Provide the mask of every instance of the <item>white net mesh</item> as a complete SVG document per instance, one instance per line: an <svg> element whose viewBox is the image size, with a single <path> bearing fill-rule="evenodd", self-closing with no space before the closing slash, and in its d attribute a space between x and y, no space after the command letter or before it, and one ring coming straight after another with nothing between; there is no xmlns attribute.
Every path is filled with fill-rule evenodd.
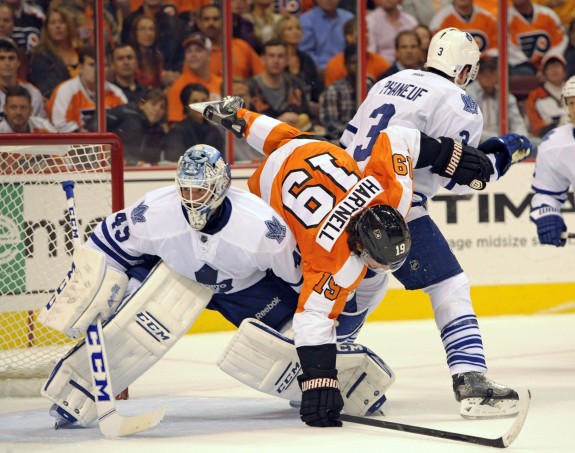
<svg viewBox="0 0 575 453"><path fill-rule="evenodd" d="M80 231L84 241L99 222L112 212L112 190L111 154L114 147L110 144L4 146L0 143L0 378L0 395L4 388L10 388L9 382L14 379L46 378L58 360L76 342L36 321L39 310L46 304L55 288L59 286L70 267L73 248L65 195L60 183L64 180L75 181L75 194Z"/></svg>

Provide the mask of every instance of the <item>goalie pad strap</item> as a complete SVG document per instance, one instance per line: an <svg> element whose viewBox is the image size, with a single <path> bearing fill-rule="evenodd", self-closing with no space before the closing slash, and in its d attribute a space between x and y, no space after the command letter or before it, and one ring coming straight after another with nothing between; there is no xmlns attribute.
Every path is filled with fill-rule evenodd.
<svg viewBox="0 0 575 453"><path fill-rule="evenodd" d="M161 261L152 271L139 289L125 303L115 316L107 322L103 329L113 386L117 389L126 388L161 358L187 331L209 302L213 294L210 289L171 270ZM88 360L83 341L59 362L42 390L42 394L58 405L61 411L65 411L81 425L85 427L97 419L97 412L95 407Z"/></svg>
<svg viewBox="0 0 575 453"><path fill-rule="evenodd" d="M301 367L293 341L255 319L245 319L234 336L216 363L221 370L250 387L270 395L292 400L301 400L301 391L297 384L296 377L302 373ZM362 415L378 410L385 400L385 393L395 380L395 375L383 360L367 348L358 344L345 343L337 345L337 356L336 363L339 383L344 403L344 411L349 414Z"/></svg>
<svg viewBox="0 0 575 453"><path fill-rule="evenodd" d="M71 269L46 306L41 310L38 319L41 323L63 333L72 338L78 338L85 332L92 321L100 314L106 319L110 318L118 307L127 288L128 278L124 273L106 266L105 255L100 251L80 245L75 247Z"/></svg>

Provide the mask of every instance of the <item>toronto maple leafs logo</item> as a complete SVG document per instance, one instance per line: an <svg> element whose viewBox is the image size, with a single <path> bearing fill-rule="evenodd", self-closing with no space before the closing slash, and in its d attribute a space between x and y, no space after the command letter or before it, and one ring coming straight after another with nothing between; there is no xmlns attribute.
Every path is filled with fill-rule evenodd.
<svg viewBox="0 0 575 453"><path fill-rule="evenodd" d="M149 206L145 205L143 201L139 205L134 208L130 215L131 219L134 224L139 223L145 223L146 219L144 215L145 213L149 208Z"/></svg>
<svg viewBox="0 0 575 453"><path fill-rule="evenodd" d="M225 279L218 282L218 271L207 264L205 264L195 273L196 281L203 284L211 289L216 293L227 293L233 289L233 279Z"/></svg>
<svg viewBox="0 0 575 453"><path fill-rule="evenodd" d="M274 238L280 244L286 235L287 228L279 222L279 220L272 216L272 220L266 220L265 223L268 229L268 233L266 233L266 237L273 240Z"/></svg>
<svg viewBox="0 0 575 453"><path fill-rule="evenodd" d="M461 97L464 105L463 110L473 114L478 114L478 105L474 99L472 97L465 93L466 94L461 94Z"/></svg>

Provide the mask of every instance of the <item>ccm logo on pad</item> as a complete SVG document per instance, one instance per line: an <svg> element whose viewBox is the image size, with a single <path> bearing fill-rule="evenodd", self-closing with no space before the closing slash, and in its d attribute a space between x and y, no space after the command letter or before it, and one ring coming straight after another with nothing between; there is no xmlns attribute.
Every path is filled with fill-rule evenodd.
<svg viewBox="0 0 575 453"><path fill-rule="evenodd" d="M136 314L136 323L141 327L151 336L158 342L166 341L171 339L171 332L156 319L148 311L144 311Z"/></svg>

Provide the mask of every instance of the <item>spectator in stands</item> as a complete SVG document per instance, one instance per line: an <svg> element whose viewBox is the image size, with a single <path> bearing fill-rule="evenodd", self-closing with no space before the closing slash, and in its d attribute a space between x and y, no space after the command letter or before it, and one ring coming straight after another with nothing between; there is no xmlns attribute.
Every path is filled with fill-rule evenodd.
<svg viewBox="0 0 575 453"><path fill-rule="evenodd" d="M277 37L276 32L276 28L277 24L281 18L281 16L273 11L273 0L252 0L250 11L243 16L253 23L256 40L255 50L259 52L261 51L264 43Z"/></svg>
<svg viewBox="0 0 575 453"><path fill-rule="evenodd" d="M500 129L499 90L498 81L498 58L490 56L483 56L480 60L479 71L477 75L476 80L465 88L468 93L479 105L483 115L484 124L480 142L482 142L494 136L500 136ZM517 100L513 94L508 93L508 110L509 132L527 136L528 134L526 125L518 106Z"/></svg>
<svg viewBox="0 0 575 453"><path fill-rule="evenodd" d="M197 28L206 35L212 42L212 55L210 63L210 69L212 73L222 77L223 75L223 54L222 47L223 37L221 11L220 7L214 4L203 6L198 12L197 21ZM263 64L259 56L247 42L237 38L233 38L231 47L232 49L232 75L246 79L263 72Z"/></svg>
<svg viewBox="0 0 575 453"><path fill-rule="evenodd" d="M212 57L212 42L203 33L194 33L187 38L184 42L185 54L184 69L181 76L173 83L168 92L168 121L171 123L180 122L185 118L184 107L181 101L180 94L185 86L191 83L200 83L208 88L210 95L210 100L217 100L221 98L221 91L223 79L210 71L210 60Z"/></svg>
<svg viewBox="0 0 575 453"><path fill-rule="evenodd" d="M181 100L186 118L182 121L174 125L168 134L166 141L166 147L165 160L173 162L177 162L180 156L190 147L197 144L206 144L215 147L216 149L223 150L225 145L222 129L205 120L202 114L186 107L192 103L205 102L209 100L209 92L207 88L200 84L190 84L185 86L181 93Z"/></svg>
<svg viewBox="0 0 575 453"><path fill-rule="evenodd" d="M419 37L421 45L421 66L426 62L428 52L429 44L432 38L432 34L428 26L420 24L414 30Z"/></svg>
<svg viewBox="0 0 575 453"><path fill-rule="evenodd" d="M132 31L130 39L130 43L136 52L138 67L136 75L137 82L147 88L160 87L164 85L168 86L181 74L171 71L164 71L164 60L158 44L159 35L155 18L148 15L142 15L135 18L132 24Z"/></svg>
<svg viewBox="0 0 575 453"><path fill-rule="evenodd" d="M144 166L155 165L163 160L162 153L165 149L165 142L167 130L165 119L167 100L164 91L158 88L154 88L149 90L137 104L129 103L112 108L106 111L106 122L108 131L115 133L119 136L123 146L124 163L128 166Z"/></svg>
<svg viewBox="0 0 575 453"><path fill-rule="evenodd" d="M302 37L302 30L298 17L291 15L286 15L281 18L277 25L276 32L279 39L286 45L287 51L287 63L286 72L299 79L303 84L307 100L314 117L316 118L319 111L319 99L320 95L323 90L323 84L319 77L317 69L313 60L309 55L297 49Z"/></svg>
<svg viewBox="0 0 575 453"><path fill-rule="evenodd" d="M510 74L536 74L541 68L541 59L546 54L563 54L567 46L568 41L566 33L554 11L544 6L533 4L531 0L512 0L513 7L510 7L508 13L509 48L508 59L510 66Z"/></svg>
<svg viewBox="0 0 575 453"><path fill-rule="evenodd" d="M559 122L564 111L561 97L563 85L566 79L566 62L562 54L546 54L541 61L542 72L544 79L543 84L531 92L528 97L525 105L525 109L527 114L532 135L539 137L543 137L548 131L558 126Z"/></svg>
<svg viewBox="0 0 575 453"><path fill-rule="evenodd" d="M366 18L369 37L369 42L368 51L374 52L382 56L389 62L395 61L395 39L400 31L413 30L418 24L417 19L401 10L400 5L402 0L380 0L379 4L380 6L368 14Z"/></svg>
<svg viewBox="0 0 575 453"><path fill-rule="evenodd" d="M381 76L380 80L396 73L404 69L422 69L421 61L423 60L421 53L421 42L416 32L407 30L400 32L395 39L396 59L393 65Z"/></svg>
<svg viewBox="0 0 575 453"><path fill-rule="evenodd" d="M433 18L429 24L429 27L433 33L443 29L453 27L469 33L474 37L482 54L496 55L498 43L497 39L498 37L497 20L487 11L475 5L473 0L454 0L452 4L446 6L439 11Z"/></svg>
<svg viewBox="0 0 575 453"><path fill-rule="evenodd" d="M5 37L13 39L13 32L15 24L15 20L14 11L10 5L6 3L0 3L0 37ZM18 78L22 80L27 80L28 76L28 56L22 47L18 47L18 58L20 62L20 65L18 69Z"/></svg>
<svg viewBox="0 0 575 453"><path fill-rule="evenodd" d="M94 15L93 0L52 0L51 7L58 7L66 11L72 17L77 29L79 43L79 47L95 46ZM103 8L104 25L104 43L109 50L119 41L119 27L114 17L107 8Z"/></svg>
<svg viewBox="0 0 575 453"><path fill-rule="evenodd" d="M443 7L450 3L450 0L403 0L401 6L403 11L415 17L419 24L428 26L435 14Z"/></svg>
<svg viewBox="0 0 575 453"><path fill-rule="evenodd" d="M28 79L38 87L46 100L50 97L55 87L64 81L77 76L79 72L79 56L75 24L67 12L59 8L51 8L48 13L46 22L41 31L39 44L32 53L30 61L30 71Z"/></svg>
<svg viewBox="0 0 575 453"><path fill-rule="evenodd" d="M56 132L56 130L46 118L37 117L32 115L32 99L28 90L21 86L16 86L7 89L5 93L4 116L4 120L0 122L0 133L43 133Z"/></svg>
<svg viewBox="0 0 575 453"><path fill-rule="evenodd" d="M155 18L159 32L158 42L160 50L163 56L165 70L178 72L182 70L182 64L184 57L184 51L181 44L185 36L186 25L182 19L176 14L174 6L166 3L162 0L143 0L143 4L124 19L121 32L121 43L128 43L132 34L133 23L138 16L145 14Z"/></svg>
<svg viewBox="0 0 575 453"><path fill-rule="evenodd" d="M262 154L250 146L245 139L239 139L233 135L233 162L244 162L256 163L260 162L265 158ZM232 95L241 97L244 101L244 105L249 106L251 105L251 99L249 93L248 81L234 76L232 86ZM233 163L230 155L228 159L228 162Z"/></svg>
<svg viewBox="0 0 575 453"><path fill-rule="evenodd" d="M344 62L346 70L346 76L338 80L327 87L323 95L320 110L320 121L326 130L326 138L339 145L339 139L343 133L348 123L354 116L357 110L356 91L357 57L355 45L348 45L344 52ZM368 77L367 84L369 90L374 83Z"/></svg>
<svg viewBox="0 0 575 453"><path fill-rule="evenodd" d="M45 16L41 9L24 0L5 0L6 3L12 7L15 17L15 24L12 37L19 47L25 50L26 54L30 54L31 50L38 44L41 29L45 20Z"/></svg>
<svg viewBox="0 0 575 453"><path fill-rule="evenodd" d="M138 69L138 62L134 48L128 44L120 44L113 49L110 53L110 70L111 76L110 81L120 88L124 93L128 102L137 103L143 98L148 89L136 81L136 76Z"/></svg>
<svg viewBox="0 0 575 453"><path fill-rule="evenodd" d="M568 40L568 45L565 51L564 55L567 62L567 79L568 79L575 74L575 18L570 23L567 30Z"/></svg>
<svg viewBox="0 0 575 453"><path fill-rule="evenodd" d="M96 64L96 50L92 47L88 47L80 51L79 75L62 83L56 87L46 105L47 110L52 123L59 132L73 132L96 131L88 124L94 124L93 120L95 116ZM111 108L127 103L127 99L122 90L110 82L105 82L104 93L105 108Z"/></svg>
<svg viewBox="0 0 575 453"><path fill-rule="evenodd" d="M325 85L326 87L338 80L347 77L347 69L344 60L344 53L342 52L332 58L328 63L325 70ZM389 69L390 63L384 57L372 52L367 52L366 57L366 71L367 77L373 81L378 80L383 73ZM356 45L357 39L357 26L356 19L354 18L346 22L344 26L344 35L347 46L352 45Z"/></svg>
<svg viewBox="0 0 575 453"><path fill-rule="evenodd" d="M345 40L343 32L343 26L349 19L353 18L353 14L343 9L338 8L339 0L316 0L316 6L299 17L303 32L303 37L300 43L299 48L301 51L307 53L313 60L316 66L322 73L329 60L337 54L345 49Z"/></svg>
<svg viewBox="0 0 575 453"><path fill-rule="evenodd" d="M567 28L572 20L575 19L575 0L532 0L536 3L550 8L556 13L564 27Z"/></svg>
<svg viewBox="0 0 575 453"><path fill-rule="evenodd" d="M3 110L5 101L6 89L22 86L30 93L32 102L32 115L44 118L46 117L46 113L43 100L42 95L38 88L29 82L18 78L18 70L20 63L18 59L18 45L10 38L4 37L0 37L0 110Z"/></svg>
<svg viewBox="0 0 575 453"><path fill-rule="evenodd" d="M247 42L251 47L255 49L257 45L257 42L254 29L254 24L248 19L242 16L247 13L248 9L246 0L231 0L232 24L232 37L241 39Z"/></svg>
<svg viewBox="0 0 575 453"><path fill-rule="evenodd" d="M274 39L264 44L262 57L265 69L262 74L249 79L248 83L251 100L252 110L272 117L303 130L307 130L311 127L309 107L304 93L305 89L301 81L292 75L285 72L287 65L287 47L280 40Z"/></svg>

